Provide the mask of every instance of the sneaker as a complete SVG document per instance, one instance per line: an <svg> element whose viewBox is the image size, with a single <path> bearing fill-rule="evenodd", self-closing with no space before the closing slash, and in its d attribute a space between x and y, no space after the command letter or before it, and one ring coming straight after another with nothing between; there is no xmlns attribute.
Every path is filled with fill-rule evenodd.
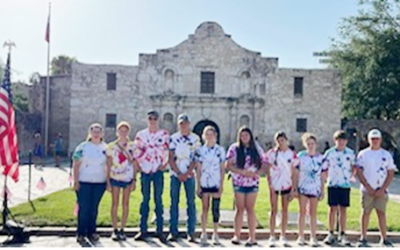
<svg viewBox="0 0 400 250"><path fill-rule="evenodd" d="M148 234L146 233L141 232L135 237L135 241L146 241L148 237Z"/></svg>
<svg viewBox="0 0 400 250"><path fill-rule="evenodd" d="M334 235L332 233L328 233L328 234L324 240L324 243L328 245L332 245L334 244L336 240Z"/></svg>
<svg viewBox="0 0 400 250"><path fill-rule="evenodd" d="M233 236L232 240L231 238L231 243L234 245L240 245L240 238L239 240L237 236Z"/></svg>
<svg viewBox="0 0 400 250"><path fill-rule="evenodd" d="M347 246L351 246L351 244L346 235L344 233L341 237L340 241L343 245Z"/></svg>
<svg viewBox="0 0 400 250"><path fill-rule="evenodd" d="M362 238L360 238L357 244L357 247L369 247L369 245L366 239Z"/></svg>
<svg viewBox="0 0 400 250"><path fill-rule="evenodd" d="M101 239L100 238L99 234L95 233L93 234L88 237L91 242L97 242Z"/></svg>
<svg viewBox="0 0 400 250"><path fill-rule="evenodd" d="M290 246L289 243L288 239L284 236L282 234L280 237L280 242L282 245L282 246L286 247Z"/></svg>
<svg viewBox="0 0 400 250"><path fill-rule="evenodd" d="M215 234L215 232L212 236L213 244L217 246L220 245L221 245L220 240L218 234Z"/></svg>
<svg viewBox="0 0 400 250"><path fill-rule="evenodd" d="M79 244L83 244L86 243L85 236L79 236L77 237L77 241Z"/></svg>
<svg viewBox="0 0 400 250"><path fill-rule="evenodd" d="M269 247L275 247L276 245L275 246L276 241L274 236L270 236L268 243L269 241Z"/></svg>
<svg viewBox="0 0 400 250"><path fill-rule="evenodd" d="M197 242L196 238L194 234L188 236L188 241L191 243L197 243Z"/></svg>
<svg viewBox="0 0 400 250"><path fill-rule="evenodd" d="M312 247L318 247L319 245L317 238L313 237L312 237L310 241L311 248Z"/></svg>
<svg viewBox="0 0 400 250"><path fill-rule="evenodd" d="M297 240L297 244L300 246L302 246L306 245L305 241L303 237L299 236Z"/></svg>
<svg viewBox="0 0 400 250"><path fill-rule="evenodd" d="M118 230L114 230L114 231L111 237L113 241L117 241L121 240L120 236L120 232L119 234Z"/></svg>
<svg viewBox="0 0 400 250"><path fill-rule="evenodd" d="M120 240L124 241L128 238L127 237L125 233L124 230L120 230L119 234L120 238Z"/></svg>
<svg viewBox="0 0 400 250"><path fill-rule="evenodd" d="M259 244L256 242L252 242L249 240L248 240L245 245L245 247L251 247L256 246Z"/></svg>
<svg viewBox="0 0 400 250"><path fill-rule="evenodd" d="M171 235L168 237L168 241L175 242L177 242L179 239L178 235L169 234Z"/></svg>
<svg viewBox="0 0 400 250"><path fill-rule="evenodd" d="M207 236L207 234L202 233L201 236L201 244L203 245L207 245L207 239L208 241Z"/></svg>
<svg viewBox="0 0 400 250"><path fill-rule="evenodd" d="M392 243L392 242L387 239L383 239L385 240L381 240L380 245L382 247L394 247Z"/></svg>

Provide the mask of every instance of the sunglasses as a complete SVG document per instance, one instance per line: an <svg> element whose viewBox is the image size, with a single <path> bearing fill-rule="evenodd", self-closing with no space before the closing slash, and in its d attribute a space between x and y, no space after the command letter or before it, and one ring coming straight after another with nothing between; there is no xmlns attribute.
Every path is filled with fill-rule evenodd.
<svg viewBox="0 0 400 250"><path fill-rule="evenodd" d="M159 119L154 117L149 117L148 120L153 121L157 121Z"/></svg>

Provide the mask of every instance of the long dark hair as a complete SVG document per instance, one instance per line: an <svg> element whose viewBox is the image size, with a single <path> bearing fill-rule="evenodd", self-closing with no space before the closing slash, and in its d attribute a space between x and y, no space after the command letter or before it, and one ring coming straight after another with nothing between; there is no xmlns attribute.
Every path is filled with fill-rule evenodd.
<svg viewBox="0 0 400 250"><path fill-rule="evenodd" d="M258 170L261 166L261 161L252 132L251 131L248 127L243 126L239 129L237 137L237 142L238 146L236 150L237 152L237 164L238 168L243 169L244 169L246 158L246 151L244 150L247 150L250 156L251 160L251 164L256 164ZM249 147L247 148L241 140L240 137L242 132L246 132L249 133L250 137Z"/></svg>

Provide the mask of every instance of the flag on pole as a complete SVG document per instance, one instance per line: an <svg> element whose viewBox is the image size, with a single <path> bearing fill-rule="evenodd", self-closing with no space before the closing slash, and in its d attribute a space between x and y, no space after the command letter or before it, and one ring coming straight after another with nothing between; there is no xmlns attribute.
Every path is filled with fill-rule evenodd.
<svg viewBox="0 0 400 250"><path fill-rule="evenodd" d="M10 76L10 53L8 53L7 63L6 64L3 82L0 89L0 165L3 169L3 175L9 176L16 182L18 181L19 171L19 167L18 146L16 129L15 120L15 114L12 103L12 96Z"/></svg>
<svg viewBox="0 0 400 250"><path fill-rule="evenodd" d="M50 41L50 13L49 13L47 25L46 29L45 40L46 41L49 43Z"/></svg>
<svg viewBox="0 0 400 250"><path fill-rule="evenodd" d="M44 190L46 187L47 186L42 176L41 178L37 184L36 187L40 190Z"/></svg>
<svg viewBox="0 0 400 250"><path fill-rule="evenodd" d="M7 194L7 200L10 201L12 195L9 189L8 190L7 186L5 190L4 187L3 187L1 195L2 198L4 199L6 192Z"/></svg>

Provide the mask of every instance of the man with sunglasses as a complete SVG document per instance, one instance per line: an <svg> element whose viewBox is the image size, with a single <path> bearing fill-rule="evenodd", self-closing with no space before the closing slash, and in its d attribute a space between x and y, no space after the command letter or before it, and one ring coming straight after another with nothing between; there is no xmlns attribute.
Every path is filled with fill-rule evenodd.
<svg viewBox="0 0 400 250"><path fill-rule="evenodd" d="M151 193L151 182L153 182L155 204L156 222L157 229L156 230L157 236L162 243L167 242L163 233L163 207L162 198L164 183L164 178L163 173L168 163L169 134L166 130L158 128L158 120L159 116L158 112L154 110L150 110L147 114L147 118L148 128L145 129L138 132L134 141L134 153L138 166L137 166L141 172L141 190L143 199L141 204L140 211L141 218L140 221L140 233L136 238L136 240L145 241L148 236L148 227L147 223L149 214L149 204Z"/></svg>
<svg viewBox="0 0 400 250"><path fill-rule="evenodd" d="M361 236L357 246L362 247L367 247L368 243L366 237L371 212L374 208L377 214L380 227L381 238L380 245L388 247L393 247L392 243L386 238L386 232L387 228L386 221L386 207L388 200L388 188L394 176L394 173L396 169L392 156L387 150L381 148L382 140L381 132L377 129L372 129L368 134L368 140L370 147L359 152L356 163L357 171L358 176L362 185L361 186L362 195L361 200L363 210L361 220Z"/></svg>

